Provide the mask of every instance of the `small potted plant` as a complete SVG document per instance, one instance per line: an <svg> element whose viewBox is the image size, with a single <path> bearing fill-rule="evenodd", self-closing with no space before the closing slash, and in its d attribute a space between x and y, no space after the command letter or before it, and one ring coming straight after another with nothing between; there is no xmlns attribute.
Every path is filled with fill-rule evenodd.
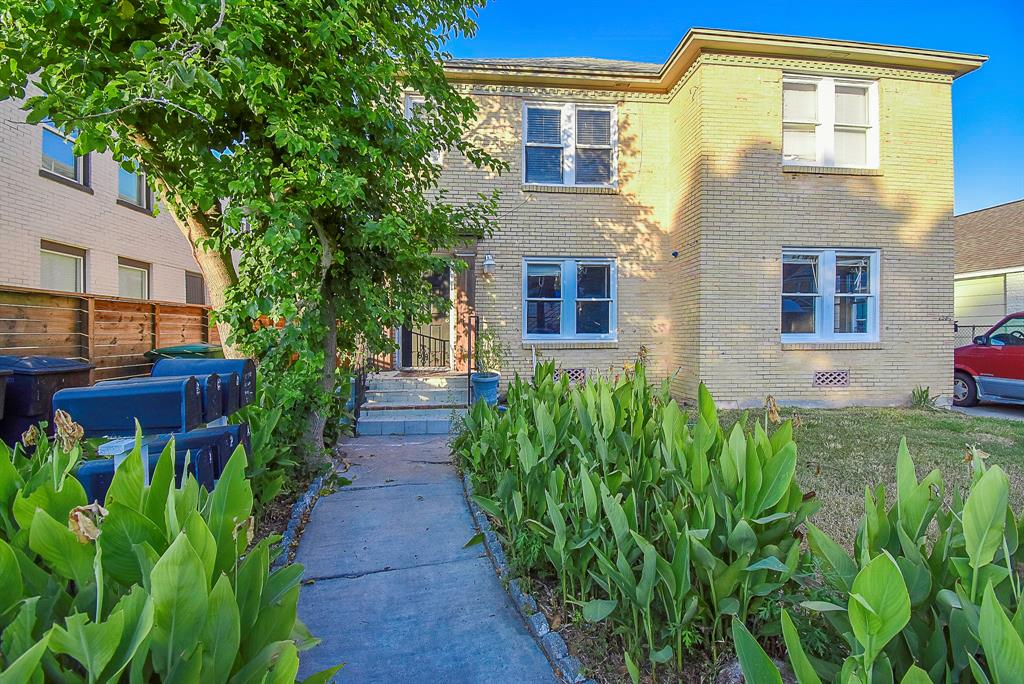
<svg viewBox="0 0 1024 684"><path fill-rule="evenodd" d="M476 371L472 373L471 378L475 400L483 399L488 405L493 406L497 404L501 368L504 356L504 347L501 341L494 332L486 329L481 331L477 339L475 352L476 362Z"/></svg>

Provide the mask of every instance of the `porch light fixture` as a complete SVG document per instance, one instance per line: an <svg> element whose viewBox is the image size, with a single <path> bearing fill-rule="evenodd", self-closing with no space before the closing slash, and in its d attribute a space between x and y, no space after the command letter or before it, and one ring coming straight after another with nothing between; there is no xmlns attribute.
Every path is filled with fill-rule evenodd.
<svg viewBox="0 0 1024 684"><path fill-rule="evenodd" d="M487 276L491 276L494 272L496 265L493 255L489 253L485 255L482 265L483 274Z"/></svg>

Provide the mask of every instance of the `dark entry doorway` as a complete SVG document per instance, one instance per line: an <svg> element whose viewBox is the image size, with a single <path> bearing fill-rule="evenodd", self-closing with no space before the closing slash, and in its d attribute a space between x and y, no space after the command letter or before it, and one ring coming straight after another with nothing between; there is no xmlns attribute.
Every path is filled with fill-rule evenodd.
<svg viewBox="0 0 1024 684"><path fill-rule="evenodd" d="M405 326L400 330L401 368L449 368L451 355L451 337L450 308L431 304L431 322ZM443 301L450 301L451 283L449 269L427 276L435 296Z"/></svg>

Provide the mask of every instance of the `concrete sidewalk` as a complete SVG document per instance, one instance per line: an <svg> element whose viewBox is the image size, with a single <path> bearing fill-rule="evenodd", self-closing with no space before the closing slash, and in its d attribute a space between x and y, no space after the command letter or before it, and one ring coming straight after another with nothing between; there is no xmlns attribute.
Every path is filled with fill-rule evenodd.
<svg viewBox="0 0 1024 684"><path fill-rule="evenodd" d="M550 665L516 612L480 545L465 549L464 544L476 533L456 470L451 466L446 436L363 437L347 441L342 448L352 466L345 475L354 483L317 502L302 537L296 559L305 566L305 580L299 600L299 616L323 643L301 655L300 677L344 661L338 682L467 682L557 682Z"/></svg>

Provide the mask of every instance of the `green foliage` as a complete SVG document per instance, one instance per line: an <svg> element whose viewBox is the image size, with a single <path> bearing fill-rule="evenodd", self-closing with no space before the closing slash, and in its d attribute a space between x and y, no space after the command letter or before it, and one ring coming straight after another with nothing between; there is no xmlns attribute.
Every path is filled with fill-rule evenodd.
<svg viewBox="0 0 1024 684"><path fill-rule="evenodd" d="M176 486L173 474L174 443L164 449L149 485L143 485L143 465L138 445L114 475L105 507L87 504L85 492L70 474L79 458L77 445L69 452L42 437L30 458L18 444L12 452L0 442L0 569L4 580L0 589L0 682L71 681L105 682L130 681L294 681L299 650L315 643L295 615L301 567L292 565L270 573L272 537L251 547L253 494L246 476L246 457L242 448L235 451L212 493L205 492L191 475Z"/></svg>
<svg viewBox="0 0 1024 684"><path fill-rule="evenodd" d="M931 396L929 387L925 386L917 386L912 390L911 397L911 407L921 409L932 409L936 407L937 397Z"/></svg>
<svg viewBox="0 0 1024 684"><path fill-rule="evenodd" d="M965 503L959 491L947 499L945 483L937 470L919 481L904 439L897 454L896 501L887 510L884 486L867 492L853 557L813 525L808 524L810 547L824 569L823 575L842 604L812 600L801 604L805 610L822 612L847 644L849 656L840 664L814 663L822 677L837 670L835 680L842 683L878 681L931 682L1014 681L1024 666L1024 648L1021 641L1021 567L1024 557L1019 544L1022 520L1008 505L1009 481L999 467L986 468L981 459L972 460L972 484ZM798 650L800 638L784 616L782 625L794 670L800 673Z"/></svg>
<svg viewBox="0 0 1024 684"><path fill-rule="evenodd" d="M437 189L441 166L432 152L461 156L467 163L499 172L505 165L463 134L476 122L477 106L448 82L443 67L447 40L474 32L477 0L412 0L402 3L317 0L226 0L222 2L135 0L104 2L8 0L0 27L0 97L27 95L28 122L50 118L58 128L78 130L76 152L109 150L130 169L137 163L196 248L219 320L231 325L230 343L263 360L264 368L304 393L304 409L318 416L310 425L310 452L321 448L324 424L330 420L337 354L350 355L362 339L376 352L391 347L385 331L428 317L432 295L424 275L460 262L444 255L460 242L490 230L496 197L451 198ZM424 98L414 117L406 117L405 96L413 91ZM241 255L236 277L231 258L233 249Z"/></svg>
<svg viewBox="0 0 1024 684"><path fill-rule="evenodd" d="M687 642L695 634L714 651L725 639L729 621L753 619L765 604L776 600L798 570L802 554L795 530L815 510L815 502L800 491L793 478L796 454L789 423L771 435L759 424L750 435L737 426L727 434L720 425L714 403L704 387L692 422L669 396L667 384L656 390L648 385L642 363L616 382L600 379L572 388L566 377L555 383L553 364L538 365L532 384L515 378L508 391L508 410L500 413L480 403L471 410L454 445L462 465L472 476L479 504L498 521L513 563L558 575L564 601L582 604L585 619L609 621L625 641L632 664L640 652L655 666L673 659L680 668ZM522 557L522 538L538 537L544 546L541 561Z"/></svg>
<svg viewBox="0 0 1024 684"><path fill-rule="evenodd" d="M267 504L279 494L286 479L300 465L293 457L297 435L302 429L295 424L295 418L299 413L297 406L300 397L295 397L288 403L278 384L272 384L265 373L261 372L258 379L256 398L254 402L240 409L230 417L231 423L248 423L251 435L251 451L246 474L252 488L257 507ZM291 425L281 422L286 415L292 420Z"/></svg>
<svg viewBox="0 0 1024 684"><path fill-rule="evenodd" d="M480 372L500 372L508 353L507 347L495 331L485 328L480 331L475 344L476 366Z"/></svg>

